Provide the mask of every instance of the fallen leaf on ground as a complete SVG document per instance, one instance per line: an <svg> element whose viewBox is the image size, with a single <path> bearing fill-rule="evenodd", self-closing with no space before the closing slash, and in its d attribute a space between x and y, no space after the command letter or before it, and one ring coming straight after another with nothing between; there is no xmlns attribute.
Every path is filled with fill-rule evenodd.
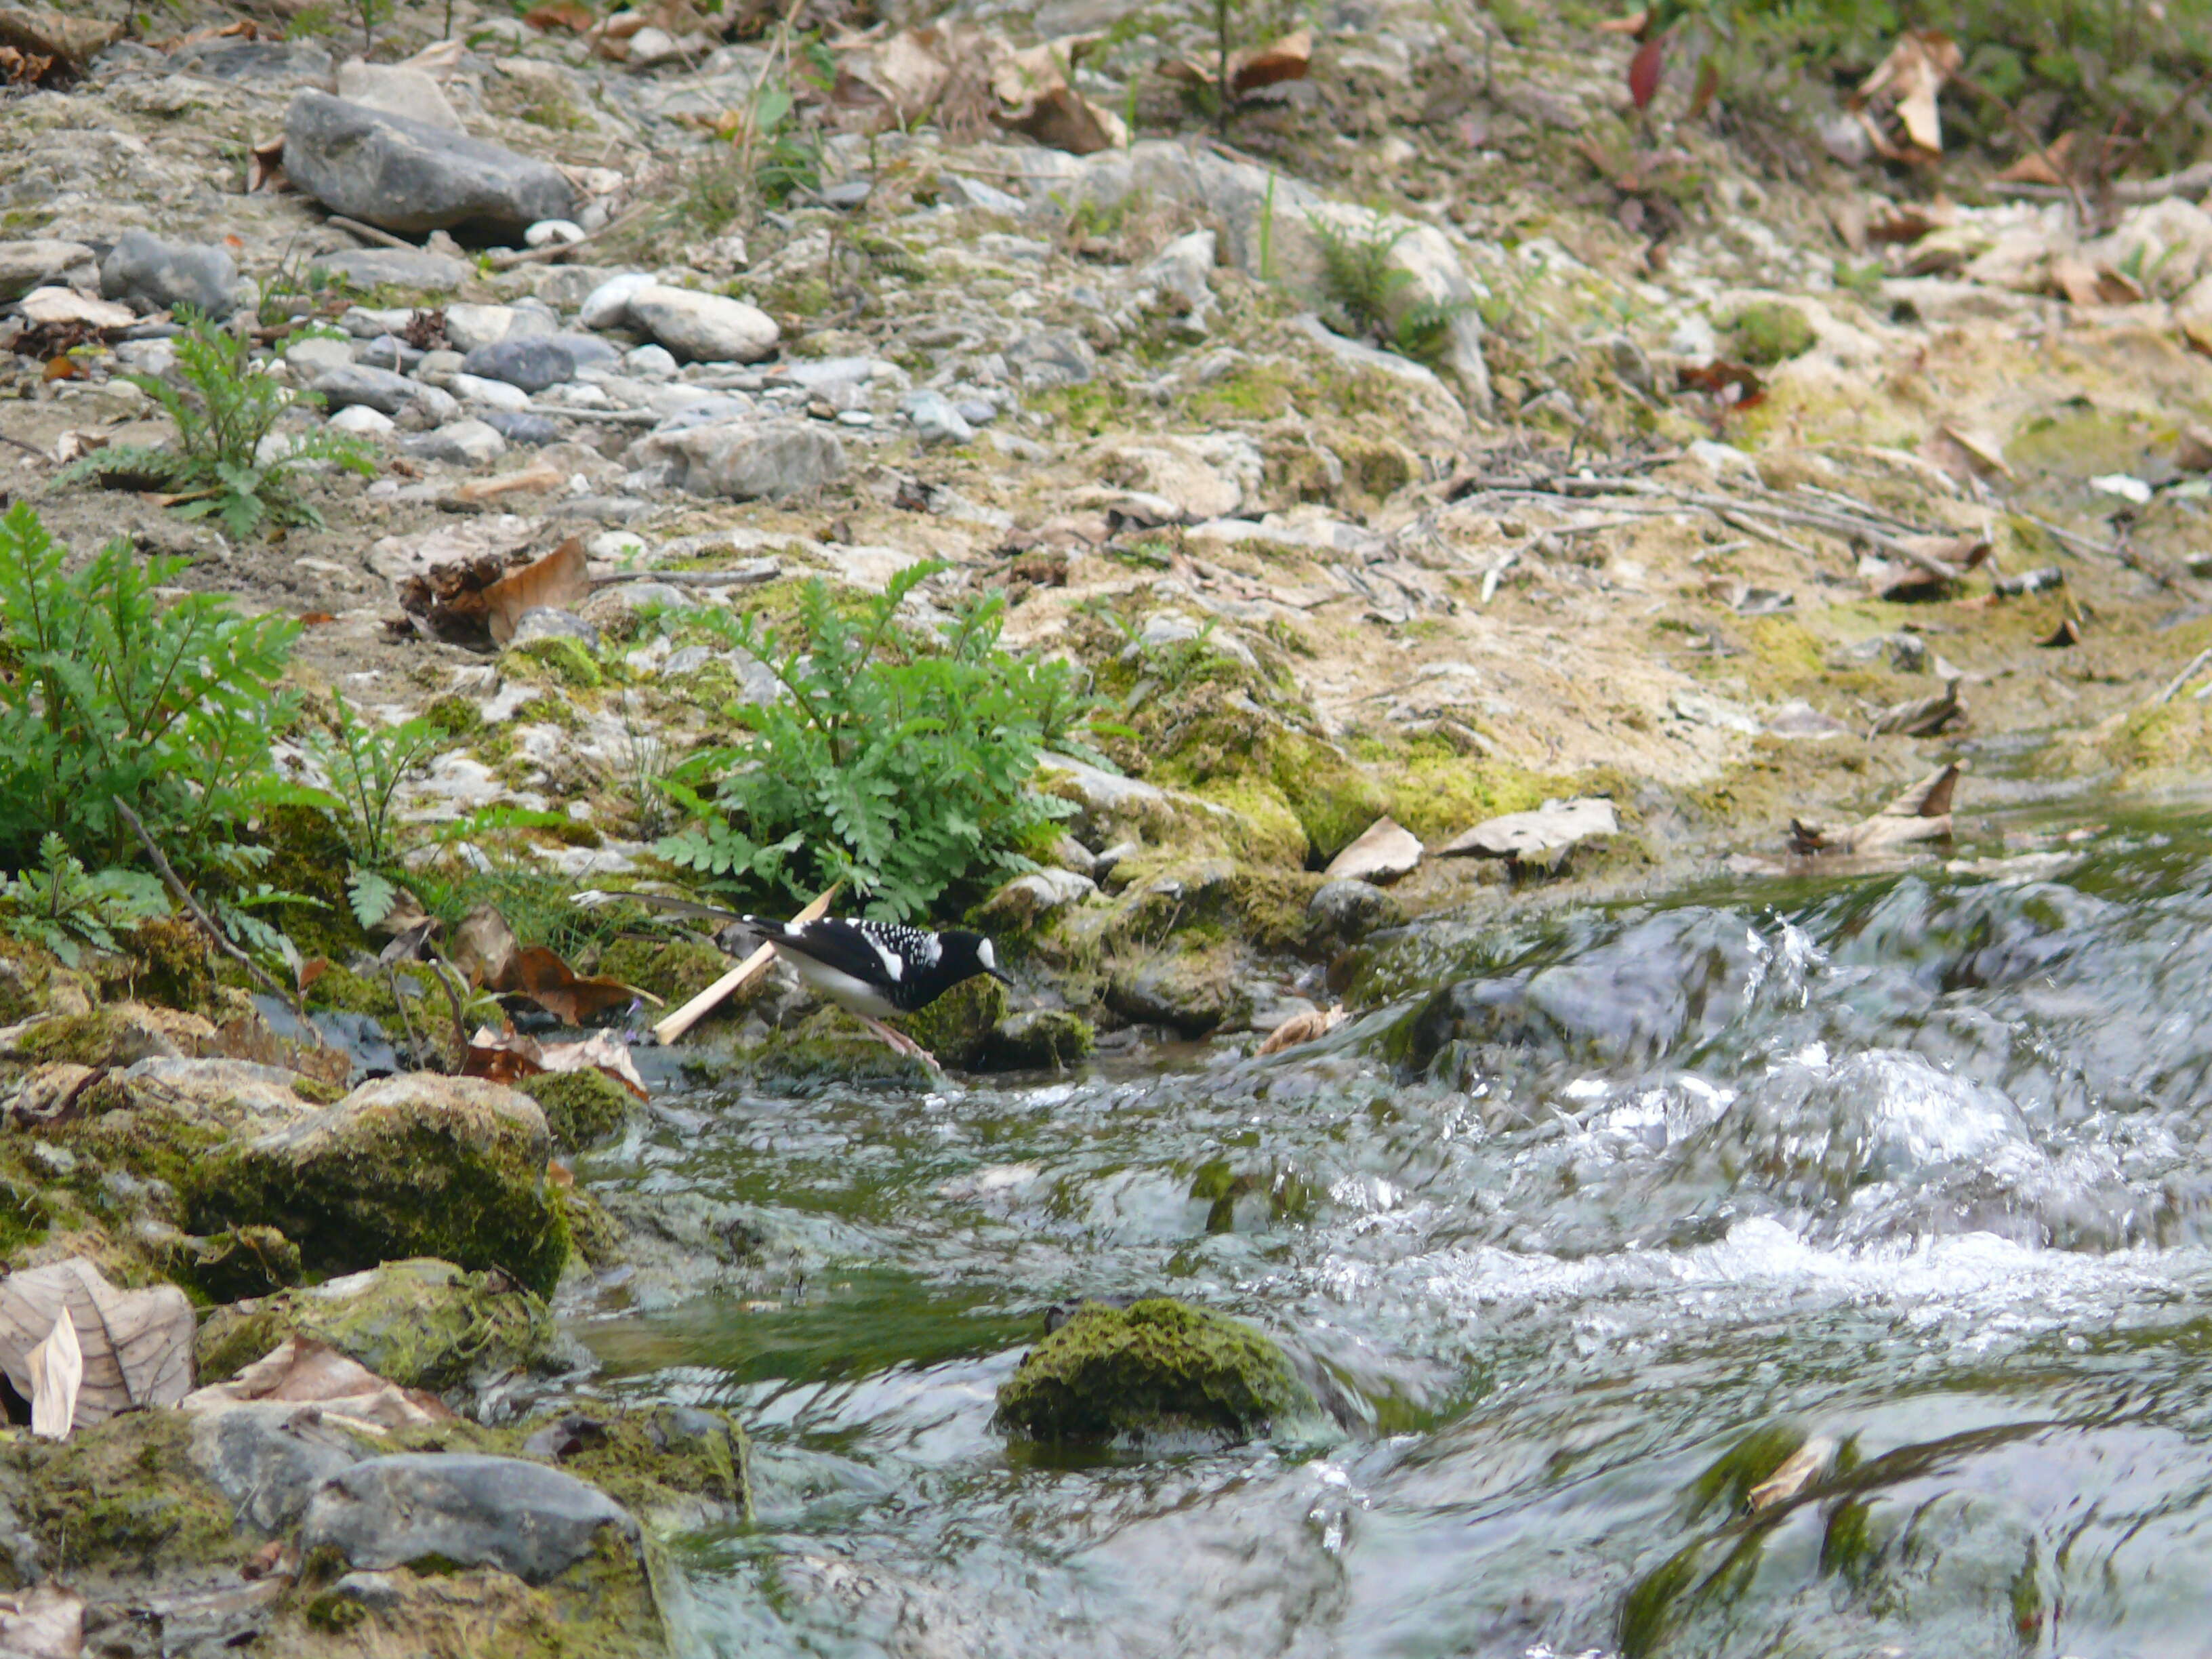
<svg viewBox="0 0 2212 1659"><path fill-rule="evenodd" d="M1728 414L1753 408L1765 400L1764 385L1759 376L1747 366L1723 362L1718 362L1701 366L1680 368L1677 372L1677 391L1692 391L1709 394Z"/></svg>
<svg viewBox="0 0 2212 1659"><path fill-rule="evenodd" d="M83 1372L83 1357L67 1306L63 1306L47 1338L26 1356L26 1367L33 1381L31 1429L34 1436L66 1439L72 1427Z"/></svg>
<svg viewBox="0 0 2212 1659"><path fill-rule="evenodd" d="M598 20L592 9L577 0L550 0L550 3L540 4L524 13L522 21L542 33L562 27L573 33L581 33L592 28Z"/></svg>
<svg viewBox="0 0 2212 1659"><path fill-rule="evenodd" d="M273 139L255 142L249 148L246 191L249 194L263 191L277 191L289 188L289 181L283 165L284 140L281 136Z"/></svg>
<svg viewBox="0 0 2212 1659"><path fill-rule="evenodd" d="M1976 469L2009 479L2014 476L1998 441L1986 433L1958 424L1946 422L1938 428L1938 437L1958 448Z"/></svg>
<svg viewBox="0 0 2212 1659"><path fill-rule="evenodd" d="M49 1581L29 1589L0 1595L0 1652L14 1659L78 1659L82 1651L82 1627L86 1602L81 1595Z"/></svg>
<svg viewBox="0 0 2212 1659"><path fill-rule="evenodd" d="M1340 1004L1326 1010L1310 1010L1295 1014L1276 1027L1255 1051L1255 1057L1264 1057L1314 1040L1339 1027L1349 1016Z"/></svg>
<svg viewBox="0 0 2212 1659"><path fill-rule="evenodd" d="M80 67L124 35L125 24L70 15L54 10L0 7L0 43L22 51L61 60L73 69Z"/></svg>
<svg viewBox="0 0 2212 1659"><path fill-rule="evenodd" d="M434 1395L421 1390L403 1389L319 1340L290 1337L227 1381L184 1395L179 1402L187 1413L213 1413L252 1401L290 1402L315 1407L322 1419L374 1433L456 1420L455 1414Z"/></svg>
<svg viewBox="0 0 2212 1659"><path fill-rule="evenodd" d="M1848 828L1832 830L1793 818L1790 828L1792 849L1800 854L1875 853L1929 840L1949 839L1954 832L1952 799L1966 763L1954 761L1905 790L1875 815Z"/></svg>
<svg viewBox="0 0 2212 1659"><path fill-rule="evenodd" d="M582 538L572 536L544 557L502 577L483 591L486 620L495 642L504 645L512 638L523 611L538 606L571 611L590 597L591 590Z"/></svg>
<svg viewBox="0 0 2212 1659"><path fill-rule="evenodd" d="M1936 30L1911 30L1901 34L1881 64L1860 85L1850 103L1854 112L1859 116L1879 154L1890 160L1929 160L1942 154L1942 145L1938 99L1942 88L1964 63L1961 49L1948 36ZM1885 107L1893 109L1904 131L1905 143L1896 143L1874 115Z"/></svg>
<svg viewBox="0 0 2212 1659"><path fill-rule="evenodd" d="M1965 715L1959 695L1959 679L1946 679L1942 693L1900 702L1887 708L1875 720L1869 732L1870 737L1893 733L1916 738L1931 737Z"/></svg>
<svg viewBox="0 0 2212 1659"><path fill-rule="evenodd" d="M2105 263L2094 263L2078 255L2067 254L2052 258L2050 267L2050 280L2054 291L2075 306L2116 305L2141 303L2145 296L2141 286L2133 279Z"/></svg>
<svg viewBox="0 0 2212 1659"><path fill-rule="evenodd" d="M1313 39L1310 31L1302 28L1260 49L1233 52L1229 58L1228 79L1231 98L1241 99L1267 86L1306 78L1310 67ZM1190 85L1214 87L1219 79L1219 62L1186 57L1161 63L1159 71L1164 76Z"/></svg>
<svg viewBox="0 0 2212 1659"><path fill-rule="evenodd" d="M490 987L495 990L524 994L566 1024L577 1026L605 1010L637 999L659 1006L659 998L611 978L580 975L550 947L533 946L519 951L504 983Z"/></svg>
<svg viewBox="0 0 2212 1659"><path fill-rule="evenodd" d="M0 1283L0 1367L21 1396L33 1399L36 1389L28 1362L31 1352L48 1339L65 1308L70 1316L82 1358L82 1380L71 1419L76 1428L89 1428L126 1409L176 1403L191 1388L196 1321L183 1292L171 1285L124 1292L110 1284L88 1260L73 1258L10 1275Z"/></svg>
<svg viewBox="0 0 2212 1659"><path fill-rule="evenodd" d="M542 1045L527 1035L481 1027L470 1039L462 1069L464 1074L510 1085L532 1075L596 1069L630 1091L640 1101L651 1098L626 1044L609 1032L599 1032L582 1041Z"/></svg>
<svg viewBox="0 0 2212 1659"><path fill-rule="evenodd" d="M447 952L448 959L465 975L472 988L488 986L496 988L512 975L520 946L505 920L495 908L487 903L471 911L455 932Z"/></svg>
<svg viewBox="0 0 2212 1659"><path fill-rule="evenodd" d="M2035 184L2062 187L2067 181L2063 170L2079 135L2070 129L2039 150L2027 153L1996 175L2001 182Z"/></svg>

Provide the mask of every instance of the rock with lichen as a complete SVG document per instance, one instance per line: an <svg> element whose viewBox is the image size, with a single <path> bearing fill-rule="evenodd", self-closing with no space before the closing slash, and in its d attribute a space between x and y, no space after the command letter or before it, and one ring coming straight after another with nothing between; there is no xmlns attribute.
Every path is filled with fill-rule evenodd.
<svg viewBox="0 0 2212 1659"><path fill-rule="evenodd" d="M1167 1297L1154 1297L1122 1308L1088 1303L1029 1353L999 1394L999 1420L1012 1433L1049 1443L1195 1431L1242 1440L1262 1433L1279 1420L1316 1408L1279 1345L1243 1322Z"/></svg>
<svg viewBox="0 0 2212 1659"><path fill-rule="evenodd" d="M606 1139L623 1126L635 1098L618 1084L598 1069L585 1067L572 1071L540 1073L521 1080L517 1086L541 1106L556 1147L566 1152L580 1151Z"/></svg>

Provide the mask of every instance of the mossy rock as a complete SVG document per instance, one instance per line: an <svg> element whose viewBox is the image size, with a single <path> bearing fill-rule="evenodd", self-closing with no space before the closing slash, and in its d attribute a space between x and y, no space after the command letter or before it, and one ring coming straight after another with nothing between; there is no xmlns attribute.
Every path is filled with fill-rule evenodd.
<svg viewBox="0 0 2212 1659"><path fill-rule="evenodd" d="M1092 1023L1078 1014L1064 1010L1041 1009L1018 1012L1001 1021L994 1031L987 1058L987 1070L1059 1069L1074 1065L1092 1053L1097 1042Z"/></svg>
<svg viewBox="0 0 2212 1659"><path fill-rule="evenodd" d="M307 1272L349 1273L395 1261L428 1255L473 1269L499 1267L541 1296L556 1285L570 1249L563 1213L545 1181L551 1142L543 1112L527 1096L483 1080L416 1074L373 1080L321 1114L197 1163L181 1182L194 1231L258 1224L275 1226L299 1245Z"/></svg>
<svg viewBox="0 0 2212 1659"><path fill-rule="evenodd" d="M599 953L593 972L659 996L672 1007L680 1006L723 977L735 964L714 945L691 941L618 939L607 945ZM733 998L730 1002L742 1006L743 998Z"/></svg>
<svg viewBox="0 0 2212 1659"><path fill-rule="evenodd" d="M21 1520L39 1541L44 1567L74 1583L166 1578L240 1566L260 1542L254 1534L235 1527L232 1504L203 1478L190 1455L194 1419L174 1409L125 1413L60 1442L24 1439L8 1453L25 1480L17 1504Z"/></svg>
<svg viewBox="0 0 2212 1659"><path fill-rule="evenodd" d="M169 1255L170 1276L201 1300L217 1305L269 1294L298 1284L304 1273L298 1247L275 1228L252 1226L226 1231L206 1239L184 1239Z"/></svg>
<svg viewBox="0 0 2212 1659"><path fill-rule="evenodd" d="M1248 1439L1284 1418L1317 1408L1278 1344L1238 1321L1169 1298L1149 1298L1123 1309L1089 1303L1030 1352L998 1394L999 1419L1009 1431L1032 1440L1058 1443L1196 1431Z"/></svg>
<svg viewBox="0 0 2212 1659"><path fill-rule="evenodd" d="M1181 939L1171 950L1124 964L1111 975L1107 992L1109 1005L1130 1019L1170 1026L1193 1038L1249 1015L1249 1003L1237 980L1237 952L1224 940Z"/></svg>
<svg viewBox="0 0 2212 1659"><path fill-rule="evenodd" d="M628 1120L635 1098L620 1085L596 1068L587 1068L562 1073L544 1073L521 1080L517 1086L541 1106L555 1146L564 1152L578 1152L597 1144L620 1130Z"/></svg>
<svg viewBox="0 0 2212 1659"><path fill-rule="evenodd" d="M1728 320L1730 350L1741 361L1757 368L1771 368L1802 355L1816 345L1818 336L1799 307L1783 301L1762 301L1747 307Z"/></svg>
<svg viewBox="0 0 2212 1659"><path fill-rule="evenodd" d="M847 1016L824 1010L789 1031L777 1031L763 1042L740 1053L739 1060L749 1081L770 1089L805 1093L829 1085L929 1088L939 1084L938 1074L920 1060L899 1054L875 1036L855 1030Z"/></svg>
<svg viewBox="0 0 2212 1659"><path fill-rule="evenodd" d="M471 1273L442 1260L415 1259L216 1310L201 1328L196 1347L202 1382L225 1380L293 1335L320 1340L400 1386L441 1391L462 1385L477 1371L526 1369L544 1358L555 1339L554 1323L544 1301L498 1273Z"/></svg>
<svg viewBox="0 0 2212 1659"><path fill-rule="evenodd" d="M703 1525L749 1522L753 1516L750 1442L741 1426L725 1412L663 1404L642 1410L556 1420L556 1430L571 1425L578 1449L561 1459L562 1467L607 1492L658 1529L694 1529ZM526 1445L547 1425L524 1425Z"/></svg>
<svg viewBox="0 0 2212 1659"><path fill-rule="evenodd" d="M206 934L187 916L152 917L137 925L125 943L133 969L134 994L170 1007L204 1012L210 1006L215 983Z"/></svg>
<svg viewBox="0 0 2212 1659"><path fill-rule="evenodd" d="M996 979L981 975L957 986L923 1009L900 1021L907 1034L937 1057L942 1065L974 1071L988 1053L998 1026L1009 1010L1006 988Z"/></svg>

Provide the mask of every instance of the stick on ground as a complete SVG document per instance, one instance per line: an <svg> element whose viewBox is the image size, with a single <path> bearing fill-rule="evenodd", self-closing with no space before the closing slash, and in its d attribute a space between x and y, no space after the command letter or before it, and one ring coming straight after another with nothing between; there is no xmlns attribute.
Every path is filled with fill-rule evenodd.
<svg viewBox="0 0 2212 1659"><path fill-rule="evenodd" d="M135 811L118 798L112 802L116 811L133 831L167 885L216 947L255 975L257 979L304 1018L301 999L296 991L287 991L270 974L224 935L173 870Z"/></svg>
<svg viewBox="0 0 2212 1659"><path fill-rule="evenodd" d="M718 1006L766 972L775 956L774 945L764 943L726 974L653 1027L656 1038L663 1044L672 1043ZM834 884L804 908L793 920L799 924L813 921L823 916L842 883Z"/></svg>

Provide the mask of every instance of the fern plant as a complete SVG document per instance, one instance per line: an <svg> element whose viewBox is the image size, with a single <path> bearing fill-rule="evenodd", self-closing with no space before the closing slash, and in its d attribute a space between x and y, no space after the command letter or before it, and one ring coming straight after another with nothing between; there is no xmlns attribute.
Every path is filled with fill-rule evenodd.
<svg viewBox="0 0 2212 1659"><path fill-rule="evenodd" d="M1364 339L1413 360L1433 364L1449 347L1453 321L1464 307L1424 299L1401 304L1401 296L1415 280L1411 271L1390 264L1390 255L1411 228L1390 227L1379 212L1363 232L1341 227L1318 215L1308 216L1322 255L1322 286L1327 302L1322 318L1334 331L1348 337Z"/></svg>
<svg viewBox="0 0 2212 1659"><path fill-rule="evenodd" d="M398 856L394 838L397 797L400 787L424 767L441 744L444 733L428 719L417 718L388 726L369 726L341 698L326 728L311 734L307 745L310 757L328 782L328 799L322 803L355 860L372 871L391 866Z"/></svg>
<svg viewBox="0 0 2212 1659"><path fill-rule="evenodd" d="M895 617L903 599L943 565L911 566L851 618L819 580L802 591L796 636L787 639L750 617L710 611L686 613L700 626L769 665L787 695L767 703L731 705L724 714L751 733L750 743L695 753L672 770L664 787L698 822L659 843L661 854L731 889L809 893L841 878L865 899L867 914L895 921L927 915L948 895L1034 867L1027 856L1072 807L1029 788L1042 750L1056 744L1089 754L1082 736L1095 706L1067 664L1018 659L997 647L1006 603L999 594L963 609L940 637L903 629Z"/></svg>
<svg viewBox="0 0 2212 1659"><path fill-rule="evenodd" d="M116 935L144 920L168 913L167 900L158 878L141 872L112 867L90 874L59 835L49 833L40 842L38 863L11 877L0 877L0 932L45 946L70 968L80 966L87 946L110 954L119 949Z"/></svg>
<svg viewBox="0 0 2212 1659"><path fill-rule="evenodd" d="M176 556L138 560L125 540L112 541L74 573L29 505L19 502L0 518L0 868L22 868L50 835L94 866L110 863L129 846L112 805L119 799L133 805L171 856L185 863L237 868L254 852L234 830L261 807L304 797L277 777L270 763L270 740L291 722L295 700L277 688L300 625L283 616L243 617L222 598L202 592L165 602L158 591L190 562Z"/></svg>
<svg viewBox="0 0 2212 1659"><path fill-rule="evenodd" d="M102 481L150 482L171 494L171 505L186 517L219 517L232 533L242 537L267 526L323 524L319 513L300 492L299 477L312 463L328 462L364 477L376 471L371 453L357 438L319 428L292 441L279 453L263 459L262 444L290 407L320 407L319 393L295 392L268 375L253 359L248 340L186 310L185 330L173 342L179 386L163 377L136 373L120 376L154 399L177 428L174 447L119 446L97 451L60 474L60 483L95 476Z"/></svg>

